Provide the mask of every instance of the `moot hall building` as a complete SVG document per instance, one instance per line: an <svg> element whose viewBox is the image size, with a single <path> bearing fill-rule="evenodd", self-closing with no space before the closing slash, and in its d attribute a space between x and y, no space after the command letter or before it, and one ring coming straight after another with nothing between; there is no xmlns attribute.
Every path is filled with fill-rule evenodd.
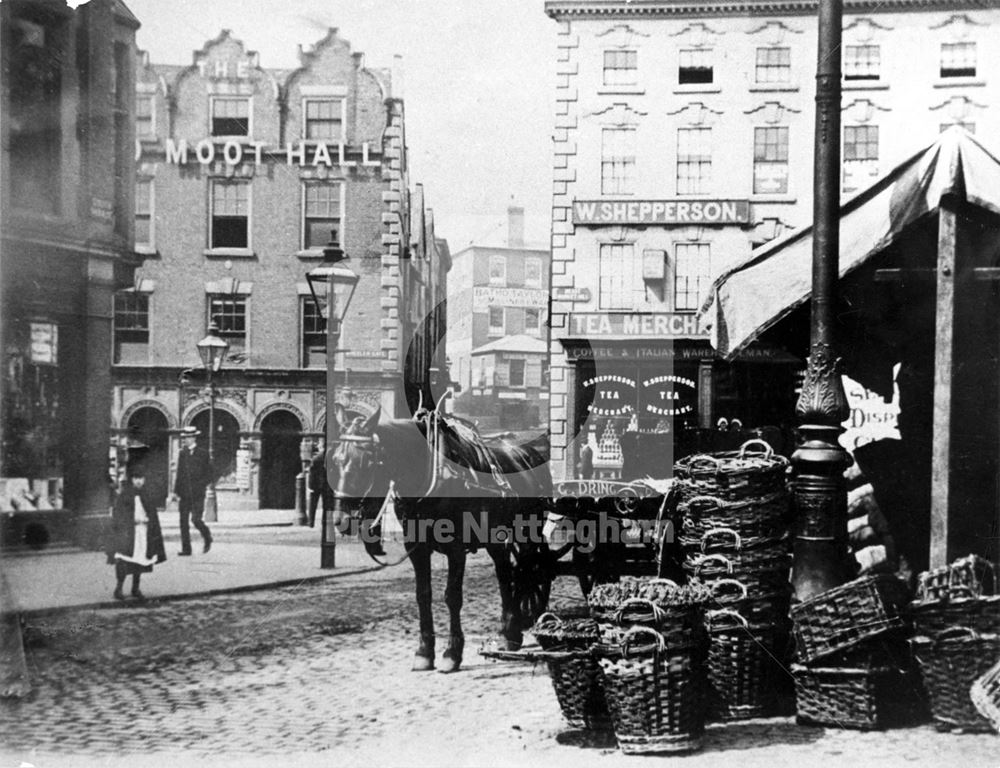
<svg viewBox="0 0 1000 768"><path fill-rule="evenodd" d="M720 419L785 431L794 424L797 376L805 364L782 348L754 344L733 361L718 360L696 316L715 278L750 257L755 248L811 223L817 3L794 0L548 0L544 11L555 21L557 38L551 260L549 421L554 480L578 477L582 446L591 445L595 477L663 473L672 462L663 452L670 446L690 449L699 433L715 428ZM1000 21L1000 3L991 0L943 2L897 0L875 3L845 0L842 55L842 195L846 201L956 124L987 142L1000 133L1000 48L995 44ZM639 460L631 469L624 466L630 443Z"/></svg>
<svg viewBox="0 0 1000 768"><path fill-rule="evenodd" d="M156 493L164 502L176 468L179 430L191 424L207 434L209 404L196 344L214 319L230 350L216 378L215 445L220 510L293 507L296 477L313 444L325 432L327 363L334 362L338 399L352 413L368 415L380 406L387 416L406 416L420 389L429 401L432 370L443 369L443 351L435 354L432 342L442 317L449 257L446 242L435 238L432 212L424 205L421 185L411 187L407 165L404 103L390 71L366 67L362 56L332 29L310 49L300 51L298 67L288 70L262 68L257 55L225 31L196 51L187 66L152 63L141 52L136 70L136 250L145 257L131 286L115 295L112 430L152 446ZM312 299L305 274L320 265L333 236L359 280L344 322L335 361L327 361L325 322Z"/></svg>

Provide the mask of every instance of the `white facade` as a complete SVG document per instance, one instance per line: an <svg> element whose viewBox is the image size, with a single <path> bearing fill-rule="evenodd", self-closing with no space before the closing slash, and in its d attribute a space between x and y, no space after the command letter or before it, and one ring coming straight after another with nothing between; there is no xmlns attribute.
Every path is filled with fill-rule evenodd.
<svg viewBox="0 0 1000 768"><path fill-rule="evenodd" d="M750 2L731 3L642 0L636 2L555 0L545 10L557 23L557 74L554 131L550 425L555 478L573 476L582 415L577 353L566 354L590 342L597 346L644 344L704 348L704 339L691 320L714 277L749 257L754 246L811 222L817 22L814 3ZM875 10L848 1L843 24L842 187L845 197L865 189L875 178L931 143L943 127L961 123L988 142L1000 132L997 30L1000 2L882 3ZM660 392L659 397L690 397L692 417L706 426L714 418L711 350L700 354L697 380L690 393ZM650 380L650 364L643 363L634 378Z"/></svg>

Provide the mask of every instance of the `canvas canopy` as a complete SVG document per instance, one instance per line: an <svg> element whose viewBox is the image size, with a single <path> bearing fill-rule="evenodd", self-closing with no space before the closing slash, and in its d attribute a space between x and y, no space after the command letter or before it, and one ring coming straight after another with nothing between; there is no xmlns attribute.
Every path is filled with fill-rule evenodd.
<svg viewBox="0 0 1000 768"><path fill-rule="evenodd" d="M840 217L840 279L851 273L894 242L914 222L939 208L943 195L954 194L975 205L1000 214L1000 161L974 137L958 126L944 131L933 145L905 161L872 186L842 205ZM702 325L710 331L712 345L722 354L731 358L764 332L809 299L811 293L813 234L811 226L769 243L755 252L750 259L720 276L713 284L700 315Z"/></svg>

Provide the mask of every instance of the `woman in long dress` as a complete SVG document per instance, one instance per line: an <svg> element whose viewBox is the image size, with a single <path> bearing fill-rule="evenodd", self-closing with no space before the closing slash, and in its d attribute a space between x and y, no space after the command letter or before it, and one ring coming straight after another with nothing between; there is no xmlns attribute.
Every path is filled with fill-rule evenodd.
<svg viewBox="0 0 1000 768"><path fill-rule="evenodd" d="M115 501L112 518L111 545L108 549L109 562L115 564L116 586L113 595L116 600L124 600L123 588L126 577L132 575L132 596L140 600L144 597L140 589L141 574L152 571L154 565L166 561L165 547L155 504L145 490L145 473L140 463L128 468L126 480Z"/></svg>

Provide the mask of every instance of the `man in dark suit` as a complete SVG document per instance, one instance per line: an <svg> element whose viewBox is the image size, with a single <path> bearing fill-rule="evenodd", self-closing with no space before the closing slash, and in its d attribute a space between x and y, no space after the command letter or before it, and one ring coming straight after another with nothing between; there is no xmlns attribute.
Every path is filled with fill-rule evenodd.
<svg viewBox="0 0 1000 768"><path fill-rule="evenodd" d="M190 522L201 534L204 542L203 551L209 552L212 542L212 535L203 518L206 489L210 481L211 471L207 452L197 445L197 438L200 433L195 427L185 427L181 435L182 445L179 456L174 491L175 496L179 499L181 544L182 548L178 555L187 556L192 554L190 538Z"/></svg>

